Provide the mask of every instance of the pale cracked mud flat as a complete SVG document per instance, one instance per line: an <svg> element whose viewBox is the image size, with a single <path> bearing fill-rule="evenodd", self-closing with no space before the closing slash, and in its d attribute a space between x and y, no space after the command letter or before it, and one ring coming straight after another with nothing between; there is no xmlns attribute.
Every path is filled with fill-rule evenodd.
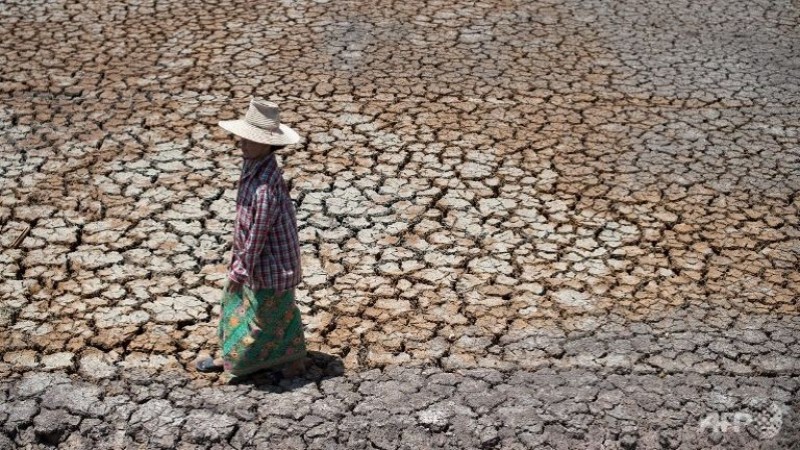
<svg viewBox="0 0 800 450"><path fill-rule="evenodd" d="M781 449L798 448L799 434L800 156L800 14L795 1L648 1L408 2L191 2L5 1L0 4L0 353L0 448L224 448ZM228 253L238 164L230 139L215 122L239 116L254 93L279 101L306 142L279 155L297 203L306 274L298 293L316 366L305 379L282 380L267 373L249 384L224 387L188 368L194 352L214 349L218 298ZM27 225L32 229L17 248L8 248Z"/></svg>

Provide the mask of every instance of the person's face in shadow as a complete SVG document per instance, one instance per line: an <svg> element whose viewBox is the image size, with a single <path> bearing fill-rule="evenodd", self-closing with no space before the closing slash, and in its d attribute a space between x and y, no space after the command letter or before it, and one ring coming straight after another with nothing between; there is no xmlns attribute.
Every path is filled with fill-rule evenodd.
<svg viewBox="0 0 800 450"><path fill-rule="evenodd" d="M254 158L259 158L265 156L269 154L274 150L273 146L252 141L242 138L239 142L239 146L243 153L244 157L249 159Z"/></svg>

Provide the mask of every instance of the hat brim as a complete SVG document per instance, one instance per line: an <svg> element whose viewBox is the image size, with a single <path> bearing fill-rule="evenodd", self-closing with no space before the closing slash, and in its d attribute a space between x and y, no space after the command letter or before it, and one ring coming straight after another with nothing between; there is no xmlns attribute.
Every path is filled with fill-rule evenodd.
<svg viewBox="0 0 800 450"><path fill-rule="evenodd" d="M219 121L218 125L227 131L245 139L263 144L278 145L289 145L297 143L301 140L300 136L291 128L283 124L279 124L279 129L273 132L251 125L242 119L237 120Z"/></svg>

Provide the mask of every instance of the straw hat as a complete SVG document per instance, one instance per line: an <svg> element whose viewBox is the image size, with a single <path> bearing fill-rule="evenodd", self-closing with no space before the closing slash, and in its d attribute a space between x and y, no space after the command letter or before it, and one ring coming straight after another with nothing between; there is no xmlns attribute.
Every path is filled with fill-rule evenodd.
<svg viewBox="0 0 800 450"><path fill-rule="evenodd" d="M280 145L290 145L300 141L300 137L294 130L280 122L280 112L277 104L258 98L253 98L250 103L249 108L244 119L219 121L218 125L227 131L245 139L263 144Z"/></svg>

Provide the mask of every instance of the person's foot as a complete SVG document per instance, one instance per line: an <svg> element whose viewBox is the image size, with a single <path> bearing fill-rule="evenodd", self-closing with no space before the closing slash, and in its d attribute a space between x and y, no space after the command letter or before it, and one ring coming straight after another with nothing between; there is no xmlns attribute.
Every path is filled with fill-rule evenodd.
<svg viewBox="0 0 800 450"><path fill-rule="evenodd" d="M195 366L198 371L206 373L209 372L219 372L223 371L223 363L222 359L214 359L210 357L207 357L198 359L195 363Z"/></svg>

